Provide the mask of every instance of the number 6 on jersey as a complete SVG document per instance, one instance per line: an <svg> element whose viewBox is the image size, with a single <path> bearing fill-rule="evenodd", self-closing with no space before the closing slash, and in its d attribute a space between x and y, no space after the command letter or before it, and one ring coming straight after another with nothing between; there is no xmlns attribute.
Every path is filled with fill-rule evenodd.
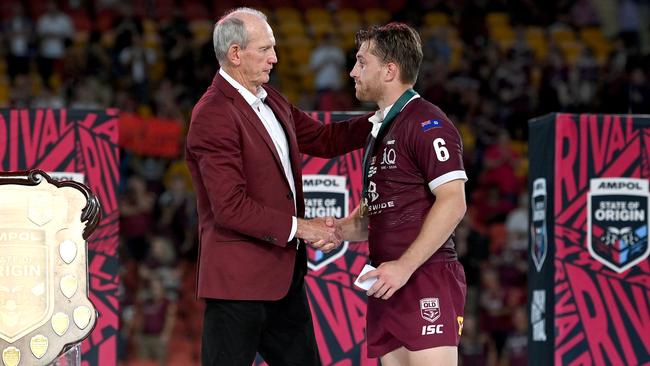
<svg viewBox="0 0 650 366"><path fill-rule="evenodd" d="M438 160L443 162L449 159L450 156L448 151L446 147L445 148L446 143L444 139L442 138L436 138L433 142L433 146Z"/></svg>

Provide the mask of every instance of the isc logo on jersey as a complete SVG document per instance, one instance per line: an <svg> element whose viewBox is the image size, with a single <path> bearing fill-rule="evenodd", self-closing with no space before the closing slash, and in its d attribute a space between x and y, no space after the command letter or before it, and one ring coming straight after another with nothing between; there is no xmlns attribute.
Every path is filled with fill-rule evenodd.
<svg viewBox="0 0 650 366"><path fill-rule="evenodd" d="M440 313L439 298L424 298L420 300L420 311L422 318L432 323L435 323L440 317ZM443 334L443 324L431 324L429 325L422 325L421 335Z"/></svg>

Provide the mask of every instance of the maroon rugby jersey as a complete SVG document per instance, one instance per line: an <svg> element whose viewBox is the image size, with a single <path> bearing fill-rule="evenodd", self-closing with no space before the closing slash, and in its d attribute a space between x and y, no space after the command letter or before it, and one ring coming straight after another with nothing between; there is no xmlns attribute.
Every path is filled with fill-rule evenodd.
<svg viewBox="0 0 650 366"><path fill-rule="evenodd" d="M416 238L429 211L435 201L432 190L444 183L457 179L468 180L462 162L462 143L459 133L453 124L439 108L422 98L417 98L410 101L394 119L389 129L375 144L374 155L370 158L368 199L370 259L375 266L383 262L398 259ZM456 251L451 237L441 247L427 262L436 262L456 259Z"/></svg>

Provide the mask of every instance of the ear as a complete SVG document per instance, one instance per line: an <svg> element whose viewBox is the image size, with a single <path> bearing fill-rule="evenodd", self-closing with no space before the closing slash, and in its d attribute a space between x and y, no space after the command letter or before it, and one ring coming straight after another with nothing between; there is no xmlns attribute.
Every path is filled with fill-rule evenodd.
<svg viewBox="0 0 650 366"><path fill-rule="evenodd" d="M241 47L237 44L232 44L228 49L227 54L227 58L230 62L232 64L236 66L240 65L241 61Z"/></svg>
<svg viewBox="0 0 650 366"><path fill-rule="evenodd" d="M399 70L396 64L392 62L388 62L385 66L384 81L389 82L393 81L394 80L399 77Z"/></svg>

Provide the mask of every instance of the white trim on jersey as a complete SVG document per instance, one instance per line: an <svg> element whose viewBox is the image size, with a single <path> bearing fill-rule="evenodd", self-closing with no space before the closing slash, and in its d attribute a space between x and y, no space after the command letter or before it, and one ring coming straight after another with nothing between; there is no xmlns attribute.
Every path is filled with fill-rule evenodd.
<svg viewBox="0 0 650 366"><path fill-rule="evenodd" d="M460 179L467 181L468 179L465 170L455 170L457 171L452 171L444 174L434 179L428 183L430 190L432 191L441 185L450 181Z"/></svg>

